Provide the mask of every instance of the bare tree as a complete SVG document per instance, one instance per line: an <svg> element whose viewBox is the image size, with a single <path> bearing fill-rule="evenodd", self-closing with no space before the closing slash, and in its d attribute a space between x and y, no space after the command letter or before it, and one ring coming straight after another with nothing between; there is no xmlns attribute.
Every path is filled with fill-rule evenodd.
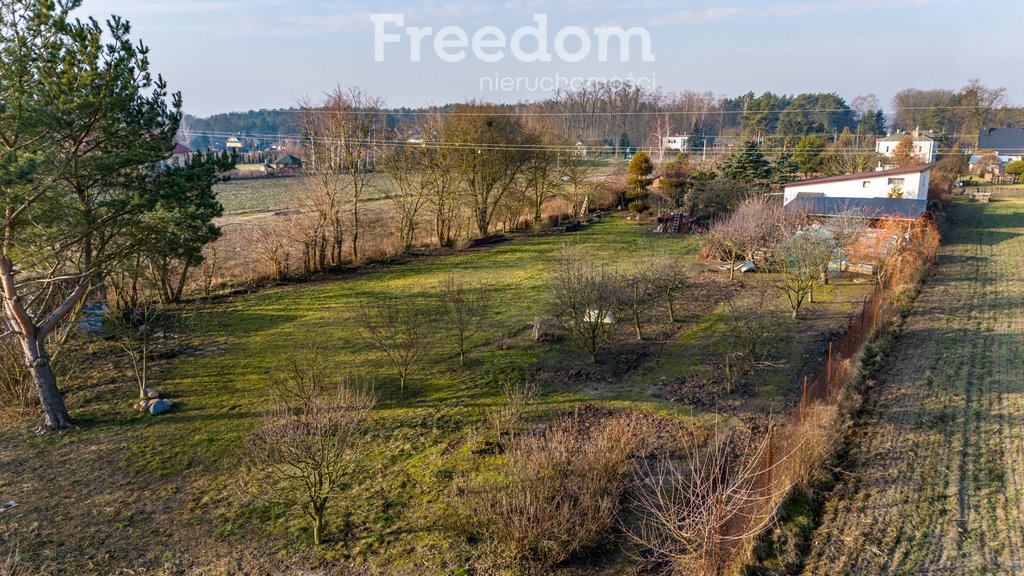
<svg viewBox="0 0 1024 576"><path fill-rule="evenodd" d="M465 366L467 350L472 341L487 325L491 317L492 309L489 289L483 285L469 286L451 273L439 285L439 310L455 334L460 356L460 365Z"/></svg>
<svg viewBox="0 0 1024 576"><path fill-rule="evenodd" d="M435 333L436 311L426 303L409 300L383 299L368 304L362 313L361 322L363 332L367 340L387 357L400 381L400 390L403 394L408 377L412 370L427 353L434 348L436 337Z"/></svg>
<svg viewBox="0 0 1024 576"><path fill-rule="evenodd" d="M624 526L630 538L648 550L656 560L669 563L672 573L696 576L720 576L728 573L736 558L732 555L742 548L739 544L757 534L774 520L773 507L788 489L785 482L767 483L766 473L775 465L768 463L770 436L751 438L740 432L724 433L717 430L707 442L695 431L687 431L679 440L683 453L681 459L668 450L662 450L653 458L641 462L635 478L638 487L632 497L632 509L639 517L637 524Z"/></svg>
<svg viewBox="0 0 1024 576"><path fill-rule="evenodd" d="M390 176L390 181L379 186L380 194L391 204L399 234L399 241L403 252L407 252L411 249L415 239L420 213L428 203L428 197L424 192L427 187L424 181L428 174L423 168L426 153L426 149L415 144L398 144L392 146L382 154L379 162L380 168Z"/></svg>
<svg viewBox="0 0 1024 576"><path fill-rule="evenodd" d="M322 543L329 504L353 475L354 455L363 439L367 417L375 402L373 394L367 386L343 382L331 373L310 370L294 359L291 371L280 376L271 384L276 397L274 406L248 440L248 459L249 479L256 491L265 499L300 508L311 524L313 544L318 546Z"/></svg>
<svg viewBox="0 0 1024 576"><path fill-rule="evenodd" d="M642 328L644 317L650 310L653 304L654 286L654 278L650 270L644 266L642 259L636 262L624 271L618 274L618 288L621 292L620 298L622 306L629 314L637 340L642 342L643 338Z"/></svg>
<svg viewBox="0 0 1024 576"><path fill-rule="evenodd" d="M349 216L351 228L351 255L354 262L360 262L359 245L361 202L371 177L371 159L376 144L374 139L377 135L384 100L356 87L343 88L339 86L329 93L323 103L311 106L307 102L303 107L306 136L313 151L313 165L321 164L323 168L314 168L316 173L331 174L332 186L344 186L333 188L330 207L332 211L336 209L334 202L339 199L339 193L343 191L349 203ZM324 224L341 225L335 216L333 221ZM323 191L326 195L328 188L324 186ZM335 233L335 242L340 237ZM341 179L335 176L340 173Z"/></svg>
<svg viewBox="0 0 1024 576"><path fill-rule="evenodd" d="M258 261L264 265L268 275L275 282L284 278L289 273L289 261L286 241L289 235L281 224L251 226L247 228L244 233L248 248ZM293 218L293 228L298 228L308 241L299 243L307 247L318 237L314 227L309 226L304 218L301 225L296 226ZM305 271L310 272L309 266L313 257L311 253L305 259L307 265Z"/></svg>
<svg viewBox="0 0 1024 576"><path fill-rule="evenodd" d="M559 266L554 272L552 283L551 307L553 316L557 319L562 328L568 332L574 342L591 357L592 362L596 362L600 352L608 343L614 331L614 315L620 307L620 293L618 280L613 272L604 268L597 268L585 255L581 248L567 246L562 249Z"/></svg>
<svg viewBox="0 0 1024 576"><path fill-rule="evenodd" d="M544 144L539 144L537 149L529 151L527 161L524 167L522 180L524 196L533 212L532 216L535 228L541 225L543 215L543 209L545 204L556 197L561 184L561 179L558 166L561 160L560 153Z"/></svg>
<svg viewBox="0 0 1024 576"><path fill-rule="evenodd" d="M528 135L520 119L501 107L472 103L458 106L446 119L444 134L445 143L450 147L459 179L467 196L479 234L484 237L489 234L493 220L498 212L506 195L515 190L517 180L528 158L525 147L528 142Z"/></svg>
<svg viewBox="0 0 1024 576"><path fill-rule="evenodd" d="M720 320L721 325L714 343L714 347L723 360L725 377L729 386L727 392L731 394L733 386L741 376L756 368L777 365L777 358L773 357L774 344L786 340L789 335L786 331L789 327L784 314L772 303L770 287L759 287L752 295L736 297L726 301Z"/></svg>
<svg viewBox="0 0 1024 576"><path fill-rule="evenodd" d="M663 250L657 250L652 246L641 246L640 254L634 265L637 269L642 271L648 278L653 294L662 299L668 310L670 322L674 324L676 320L676 301L679 294L686 286L688 276L685 268L679 260Z"/></svg>
<svg viewBox="0 0 1024 576"><path fill-rule="evenodd" d="M573 218L581 218L584 202L593 186L591 179L596 169L597 163L597 156L585 150L575 150L572 154L567 156L561 164L561 172L563 181L568 185L563 188L563 196L570 205Z"/></svg>
<svg viewBox="0 0 1024 576"><path fill-rule="evenodd" d="M417 126L420 138L425 145L420 158L421 162L419 168L422 172L422 192L434 222L434 232L439 246L451 246L460 233L462 211L455 159L455 148L445 142L445 123L439 112L435 110L428 114L421 116Z"/></svg>
<svg viewBox="0 0 1024 576"><path fill-rule="evenodd" d="M140 399L146 399L149 386L149 364L156 346L160 343L165 331L170 328L171 320L169 314L161 310L152 302L142 302L130 308L112 310L105 318L105 327L114 337L118 345L126 354L131 362L137 385Z"/></svg>
<svg viewBox="0 0 1024 576"><path fill-rule="evenodd" d="M730 279L733 278L737 262L744 259L753 259L754 252L760 248L768 247L776 240L782 214L781 207L764 196L754 196L743 200L734 212L716 221L706 239L710 248L714 249L719 255L730 263Z"/></svg>
<svg viewBox="0 0 1024 576"><path fill-rule="evenodd" d="M769 281L770 285L784 294L789 302L794 320L798 318L800 309L805 299L809 298L813 303L813 289L821 283L835 252L835 242L819 231L811 229L798 234L784 241L776 247L775 256L770 268L773 273Z"/></svg>

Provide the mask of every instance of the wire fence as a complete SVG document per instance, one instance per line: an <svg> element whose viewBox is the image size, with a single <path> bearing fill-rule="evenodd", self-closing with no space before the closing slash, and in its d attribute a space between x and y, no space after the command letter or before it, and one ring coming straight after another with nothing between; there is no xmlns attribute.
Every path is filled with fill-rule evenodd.
<svg viewBox="0 0 1024 576"><path fill-rule="evenodd" d="M925 222L913 227L901 249L888 260L889 269L857 310L849 316L841 335L829 343L824 365L816 374L803 377L800 401L780 426L767 430L766 448L754 455L762 462L751 480L748 496L738 517L740 521L724 527L715 545L721 553L740 559L773 524L781 508L795 487L808 484L840 445L845 415L841 412L845 391L861 374L862 351L883 328L896 320L901 311L899 304L900 294L917 285L938 254L938 231L932 223Z"/></svg>

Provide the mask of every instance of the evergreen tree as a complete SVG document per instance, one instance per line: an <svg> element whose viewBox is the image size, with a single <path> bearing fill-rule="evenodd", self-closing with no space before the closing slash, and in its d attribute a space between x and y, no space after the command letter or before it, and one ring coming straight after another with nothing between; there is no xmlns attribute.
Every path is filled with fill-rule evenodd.
<svg viewBox="0 0 1024 576"><path fill-rule="evenodd" d="M626 196L630 201L629 206L630 210L636 213L646 212L649 208L647 201L650 186L653 182L652 175L654 171L654 166L653 162L647 153L641 150L636 153L630 163L628 169L629 176L628 181L630 189Z"/></svg>
<svg viewBox="0 0 1024 576"><path fill-rule="evenodd" d="M719 168L721 175L729 179L760 188L765 188L771 178L771 166L769 162L761 152L757 143L751 140L747 140L736 150L723 160Z"/></svg>
<svg viewBox="0 0 1024 576"><path fill-rule="evenodd" d="M699 123L695 122L690 131L687 144L688 150L693 153L699 153L703 151L706 141L702 126Z"/></svg>
<svg viewBox="0 0 1024 576"><path fill-rule="evenodd" d="M783 150L773 161L771 167L771 177L770 181L773 186L781 186L795 180L798 171L798 167L793 157L793 153L788 150Z"/></svg>
<svg viewBox="0 0 1024 576"><path fill-rule="evenodd" d="M197 154L183 166L173 166L157 172L150 183L152 207L144 213L136 230L139 243L139 255L145 261L162 302L175 302L180 299L190 270L202 263L204 246L220 237L221 231L212 221L223 214L223 207L212 187L223 179L222 174L234 167L235 161L225 153Z"/></svg>
<svg viewBox="0 0 1024 576"><path fill-rule="evenodd" d="M794 149L793 159L799 171L806 176L809 176L820 172L823 166L824 162L825 151L828 145L828 141L826 136L822 134L813 134L802 137Z"/></svg>
<svg viewBox="0 0 1024 576"><path fill-rule="evenodd" d="M51 364L49 345L74 326L75 312L112 269L137 249L131 232L151 205L146 184L156 164L170 153L180 120L180 96L169 95L162 79L150 76L148 50L130 39L128 22L112 16L105 27L94 20L73 20L68 14L80 6L79 0L58 3L18 0L0 4L0 48L4 65L0 67L0 157L6 167L0 174L21 173L22 179L6 177L0 185L0 209L5 215L4 240L0 257L0 282L4 296L3 320L20 341L26 363L42 405L47 429L64 429L72 425Z"/></svg>

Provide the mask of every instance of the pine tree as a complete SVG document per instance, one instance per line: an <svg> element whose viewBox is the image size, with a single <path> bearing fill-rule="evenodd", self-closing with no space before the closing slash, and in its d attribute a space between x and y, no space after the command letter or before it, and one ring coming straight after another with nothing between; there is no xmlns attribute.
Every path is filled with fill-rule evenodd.
<svg viewBox="0 0 1024 576"><path fill-rule="evenodd" d="M692 127L688 138L687 144L689 151L696 153L703 151L706 141L702 127L699 123L695 122Z"/></svg>
<svg viewBox="0 0 1024 576"><path fill-rule="evenodd" d="M761 152L757 143L749 139L742 146L727 157L722 163L719 168L720 173L727 178L757 187L764 188L771 178L771 165Z"/></svg>

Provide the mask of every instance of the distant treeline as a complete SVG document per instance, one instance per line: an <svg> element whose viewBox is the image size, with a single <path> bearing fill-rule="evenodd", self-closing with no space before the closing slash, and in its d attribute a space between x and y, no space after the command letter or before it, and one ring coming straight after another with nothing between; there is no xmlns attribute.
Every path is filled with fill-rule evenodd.
<svg viewBox="0 0 1024 576"><path fill-rule="evenodd" d="M767 152L791 148L805 135L823 134L833 141L846 130L866 146L876 136L899 130L929 130L941 135L944 147L975 145L981 128L996 126L1024 126L1024 108L1006 106L1005 88L989 88L975 80L959 90L931 89L905 89L896 94L889 106L893 113L887 117L875 95L858 96L849 102L835 93L808 93L785 95L768 92L758 95L752 92L732 97L689 91L674 93L649 90L627 82L593 82L577 89L563 91L541 101L501 106L511 113L546 117L568 136L591 146L606 146L617 150L660 146L661 139L670 135L692 135L691 142L713 145L720 139L731 144L746 139L758 141ZM224 141L228 136L246 136L265 140L292 137L302 134L300 108L218 114L204 118L187 117L190 146L199 150ZM385 124L397 138L413 134L417 116L430 112L447 113L455 104L434 108L397 108L384 111Z"/></svg>

